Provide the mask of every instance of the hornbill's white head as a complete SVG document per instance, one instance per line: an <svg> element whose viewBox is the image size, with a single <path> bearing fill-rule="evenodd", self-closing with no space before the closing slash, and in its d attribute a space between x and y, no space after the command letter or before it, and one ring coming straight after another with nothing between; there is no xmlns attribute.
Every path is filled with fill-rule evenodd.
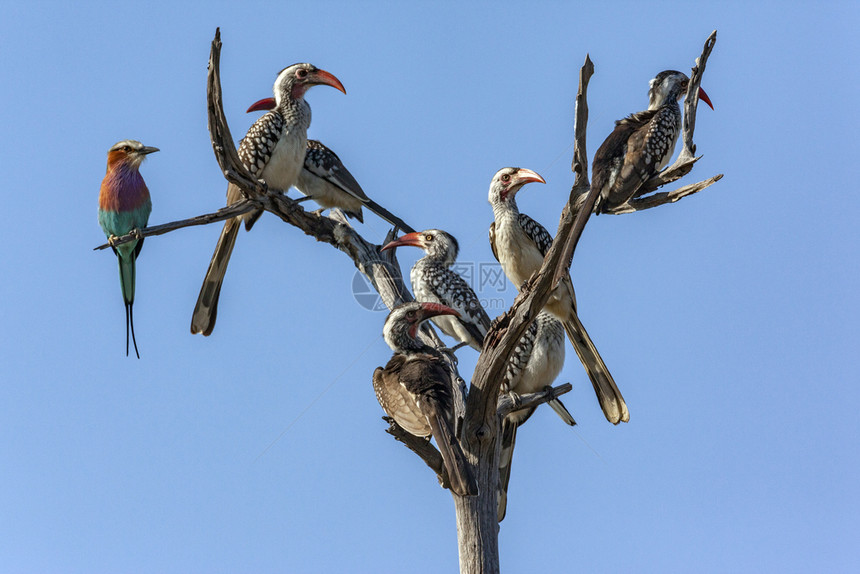
<svg viewBox="0 0 860 574"><path fill-rule="evenodd" d="M659 108L671 101L678 101L685 96L689 82L687 75L681 72L673 70L667 70L661 72L649 82L649 109L652 110ZM699 88L698 97L713 109L713 106L709 98L703 89Z"/></svg>
<svg viewBox="0 0 860 574"><path fill-rule="evenodd" d="M382 249L383 251L401 246L413 246L422 248L430 258L440 263L445 266L450 266L455 262L458 254L459 248L457 240L451 235L444 231L437 229L429 229L423 231L410 233L406 234L395 240L385 245Z"/></svg>
<svg viewBox="0 0 860 574"><path fill-rule="evenodd" d="M328 85L346 93L344 86L333 74L307 63L298 63L283 69L279 74L273 86L274 98L265 98L253 104L247 111L270 110L277 108L291 100L301 100L308 89L316 85Z"/></svg>
<svg viewBox="0 0 860 574"><path fill-rule="evenodd" d="M532 182L546 183L544 179L538 174L531 170L523 168L508 167L500 170L495 174L491 182L488 199L492 206L505 203L509 201L513 201L515 195L523 185Z"/></svg>
<svg viewBox="0 0 860 574"><path fill-rule="evenodd" d="M417 339L418 330L422 322L433 317L441 315L451 315L458 317L459 313L447 306L435 303L413 301L396 306L387 317L383 329L383 337L391 349L397 353L405 353L424 350L426 346Z"/></svg>

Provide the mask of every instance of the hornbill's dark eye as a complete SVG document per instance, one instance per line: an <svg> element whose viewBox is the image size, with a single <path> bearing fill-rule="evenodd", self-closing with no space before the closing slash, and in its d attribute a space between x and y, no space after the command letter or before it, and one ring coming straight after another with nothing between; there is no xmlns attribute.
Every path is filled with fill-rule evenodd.
<svg viewBox="0 0 860 574"><path fill-rule="evenodd" d="M509 174L504 174L501 179L502 179L503 182L509 182L511 179L511 175Z"/></svg>
<svg viewBox="0 0 860 574"><path fill-rule="evenodd" d="M303 79L307 77L308 73L308 71L304 69L299 69L296 73L296 77L300 79Z"/></svg>

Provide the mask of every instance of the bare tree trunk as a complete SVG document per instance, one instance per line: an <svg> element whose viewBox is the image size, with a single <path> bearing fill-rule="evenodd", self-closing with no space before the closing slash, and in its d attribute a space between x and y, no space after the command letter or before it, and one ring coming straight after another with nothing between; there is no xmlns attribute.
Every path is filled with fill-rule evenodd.
<svg viewBox="0 0 860 574"><path fill-rule="evenodd" d="M499 524L497 520L497 502L496 493L498 481L498 464L494 472L480 464L476 477L480 491L479 496L469 497L453 496L456 513L460 569L461 574L496 574L500 572L498 540ZM484 460L498 460L498 454L486 453Z"/></svg>

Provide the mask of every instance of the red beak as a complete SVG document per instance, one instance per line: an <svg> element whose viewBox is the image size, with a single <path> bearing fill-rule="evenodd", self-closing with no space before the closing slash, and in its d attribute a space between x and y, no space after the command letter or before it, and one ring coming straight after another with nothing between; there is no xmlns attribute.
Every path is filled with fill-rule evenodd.
<svg viewBox="0 0 860 574"><path fill-rule="evenodd" d="M265 98L256 102L247 109L246 113L249 113L253 111L270 110L274 109L276 105L275 99L272 97L268 97L270 98Z"/></svg>
<svg viewBox="0 0 860 574"><path fill-rule="evenodd" d="M383 251L401 246L408 246L423 247L419 238L420 234L419 232L415 232L404 235L397 239L390 242L383 247L382 247L381 251Z"/></svg>
<svg viewBox="0 0 860 574"><path fill-rule="evenodd" d="M436 303L425 302L421 303L421 307L424 312L424 319L441 315L451 315L457 317L461 316L457 311L447 306Z"/></svg>
<svg viewBox="0 0 860 574"><path fill-rule="evenodd" d="M698 95L699 99L703 101L704 101L713 111L714 107L709 98L705 92L702 88L699 88Z"/></svg>
<svg viewBox="0 0 860 574"><path fill-rule="evenodd" d="M340 81L332 74L324 70L318 69L313 74L313 84L323 84L328 85L337 89L346 95L346 90Z"/></svg>
<svg viewBox="0 0 860 574"><path fill-rule="evenodd" d="M516 182L519 183L524 184L533 182L546 183L544 179L540 175L533 171L528 169L523 168L519 168L516 177Z"/></svg>

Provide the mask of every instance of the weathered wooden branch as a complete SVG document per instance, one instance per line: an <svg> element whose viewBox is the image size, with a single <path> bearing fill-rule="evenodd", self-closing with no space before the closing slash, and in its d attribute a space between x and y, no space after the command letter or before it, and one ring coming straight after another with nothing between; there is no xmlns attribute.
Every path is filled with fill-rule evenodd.
<svg viewBox="0 0 860 574"><path fill-rule="evenodd" d="M100 250L125 243L133 240L151 236L161 235L185 227L203 225L230 219L259 208L261 204L254 200L245 199L223 208L216 212L202 215L191 218L133 230L127 234L116 238L112 241L98 246L93 250Z"/></svg>
<svg viewBox="0 0 860 574"><path fill-rule="evenodd" d="M672 168L695 157L696 146L693 142L693 134L695 129L696 113L699 98L698 96L705 67L716 41L717 30L714 30L707 39L704 45L702 54L696 60L695 64L692 68L685 99L683 122L682 142L683 146L678 158L671 168L664 170L664 174L671 172Z"/></svg>
<svg viewBox="0 0 860 574"><path fill-rule="evenodd" d="M577 178L552 246L547 254L539 271L526 282L510 309L495 321L486 337L484 346L473 375L467 399L461 442L464 451L476 467L475 474L479 484L480 494L475 497L454 497L457 519L461 574L486 574L499 572L498 545L497 501L499 448L498 434L500 425L498 411L499 389L509 357L530 323L547 302L560 277L569 268L570 260L565 255L575 219L576 190L587 184L587 160L584 147L587 112L586 94L588 81L594 71L589 57L580 71L580 82L576 108L574 162Z"/></svg>
<svg viewBox="0 0 860 574"><path fill-rule="evenodd" d="M648 209L669 203L673 203L689 195L691 195L708 187L723 178L723 174L719 174L706 180L692 184L687 185L670 192L663 192L654 194L639 198L635 198L625 203L608 209L605 213L614 214L623 214Z"/></svg>
<svg viewBox="0 0 860 574"><path fill-rule="evenodd" d="M574 128L575 142L573 158L571 168L575 176L568 203L562 211L560 227L566 219L573 219L573 227L565 242L564 249L561 256L562 260L567 262L565 267L557 269L553 279L554 287L558 283L564 273L568 273L573 254L586 221L578 221L578 216L583 207L580 198L586 198L590 189L590 185L588 177L588 159L585 140L588 117L588 109L586 94L589 81L594 72L594 67L589 55L587 54L585 63L580 71L579 84L575 105L575 124Z"/></svg>
<svg viewBox="0 0 860 574"><path fill-rule="evenodd" d="M540 269L523 287L509 310L495 321L486 338L484 348L476 367L467 401L466 431L471 431L476 438L484 436L488 426L493 427L496 411L496 401L508 359L531 321L543 307L570 263L566 258L575 216L574 205L578 190L588 186L586 160L584 152L585 131L588 111L586 97L588 81L593 73L593 65L588 57L580 73L580 85L577 97L574 152L576 171L576 180L567 205L563 209L561 222L553 243Z"/></svg>
<svg viewBox="0 0 860 574"><path fill-rule="evenodd" d="M449 488L449 479L440 453L427 438L418 437L404 430L392 417L384 416L383 419L390 425L386 432L393 436L397 441L402 443L422 459L426 463L429 468L435 472L440 484L443 488Z"/></svg>
<svg viewBox="0 0 860 574"><path fill-rule="evenodd" d="M497 410L499 417L503 418L507 415L517 410L528 408L542 404L557 398L573 389L571 383L565 383L556 387L548 387L547 389L533 393L519 395L517 401L513 400L509 393L502 393L499 398Z"/></svg>
<svg viewBox="0 0 860 574"><path fill-rule="evenodd" d="M264 182L255 178L240 160L223 109L223 102L220 78L220 53L222 45L220 37L220 28L216 28L215 37L212 42L207 79L207 97L208 127L215 157L226 179L239 187L246 198L254 197L265 194L267 190Z"/></svg>

